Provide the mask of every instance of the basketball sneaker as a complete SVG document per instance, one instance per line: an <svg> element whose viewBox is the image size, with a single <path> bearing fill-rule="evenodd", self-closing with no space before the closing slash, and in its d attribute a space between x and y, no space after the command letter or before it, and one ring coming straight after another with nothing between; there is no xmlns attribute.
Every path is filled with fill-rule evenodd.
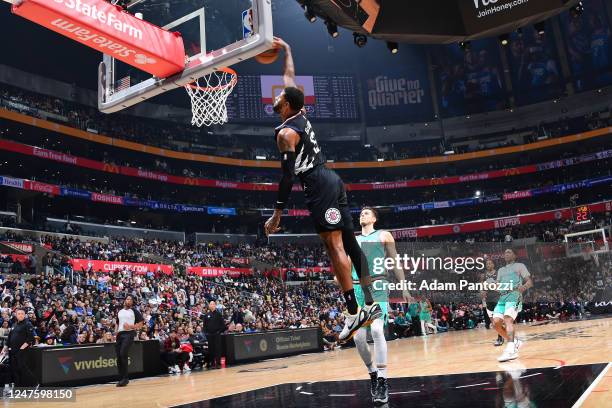
<svg viewBox="0 0 612 408"><path fill-rule="evenodd" d="M349 341L355 334L360 327L369 327L374 320L382 316L382 309L378 303L374 302L374 303L358 309L358 312L354 315L346 314L345 325L338 338L339 343L343 343Z"/></svg>
<svg viewBox="0 0 612 408"><path fill-rule="evenodd" d="M517 355L518 356L519 349L522 347L523 343L522 341L517 338L516 340L515 338L515 347Z"/></svg>
<svg viewBox="0 0 612 408"><path fill-rule="evenodd" d="M504 343L504 338L502 336L498 335L498 337L494 344L495 347L502 346Z"/></svg>
<svg viewBox="0 0 612 408"><path fill-rule="evenodd" d="M513 360L517 358L518 358L518 352L517 347L515 343L510 342L508 343L507 343L506 347L503 353L498 359L499 362L503 362Z"/></svg>
<svg viewBox="0 0 612 408"><path fill-rule="evenodd" d="M377 386L377 382L378 376L376 371L374 372L369 373L370 377L371 385L371 395L373 398L376 394Z"/></svg>
<svg viewBox="0 0 612 408"><path fill-rule="evenodd" d="M376 392L373 398L373 402L376 404L386 404L389 399L389 389L387 379L383 377L379 377L377 380L377 385Z"/></svg>

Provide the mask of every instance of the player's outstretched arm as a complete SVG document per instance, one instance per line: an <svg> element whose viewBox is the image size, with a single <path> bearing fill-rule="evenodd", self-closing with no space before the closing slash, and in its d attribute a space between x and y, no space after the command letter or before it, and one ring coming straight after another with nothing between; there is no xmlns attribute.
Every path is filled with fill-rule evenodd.
<svg viewBox="0 0 612 408"><path fill-rule="evenodd" d="M533 281L531 276L528 276L526 279L525 283L521 286L520 285L519 290L522 294L524 292L532 287L533 287Z"/></svg>
<svg viewBox="0 0 612 408"><path fill-rule="evenodd" d="M521 277L522 277L525 282L523 285L518 288L521 293L522 293L534 286L533 285L533 281L531 276L525 265L522 265L520 272Z"/></svg>
<svg viewBox="0 0 612 408"><path fill-rule="evenodd" d="M291 47L285 41L278 37L274 37L273 43L275 47L282 48L285 52L285 58L284 62L285 68L283 76L285 87L297 87L294 61L292 56Z"/></svg>

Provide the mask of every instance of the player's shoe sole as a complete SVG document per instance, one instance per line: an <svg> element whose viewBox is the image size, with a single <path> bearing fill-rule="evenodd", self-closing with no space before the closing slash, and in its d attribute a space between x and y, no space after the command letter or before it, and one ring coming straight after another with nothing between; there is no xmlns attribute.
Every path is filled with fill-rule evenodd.
<svg viewBox="0 0 612 408"><path fill-rule="evenodd" d="M519 355L518 354L517 352L513 352L515 353L505 354L505 352L502 356L498 357L498 361L500 362L504 362L513 360L517 359Z"/></svg>
<svg viewBox="0 0 612 408"><path fill-rule="evenodd" d="M338 337L338 342L343 343L348 342L356 333L359 328L363 327L366 322L368 317L368 313L364 309L360 308L356 315L347 315L344 328L343 329Z"/></svg>

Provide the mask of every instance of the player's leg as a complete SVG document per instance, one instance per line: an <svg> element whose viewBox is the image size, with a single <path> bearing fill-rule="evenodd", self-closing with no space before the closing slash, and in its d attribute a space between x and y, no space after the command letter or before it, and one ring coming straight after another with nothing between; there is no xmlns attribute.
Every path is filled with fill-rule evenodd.
<svg viewBox="0 0 612 408"><path fill-rule="evenodd" d="M375 303L372 297L372 288L371 275L369 270L368 261L364 253L355 236L353 221L348 202L345 185L337 174L333 173L336 178L337 193L336 200L337 207L341 216L341 220L338 225L341 226L344 249L351 260L360 281L360 285L365 296L366 306L366 310L373 309L372 316L368 324L381 315L379 307Z"/></svg>
<svg viewBox="0 0 612 408"><path fill-rule="evenodd" d="M421 330L422 336L425 337L427 336L427 329L425 320L421 318L420 320Z"/></svg>
<svg viewBox="0 0 612 408"><path fill-rule="evenodd" d="M338 281L346 298L348 292L350 299L346 299L349 313L353 314L357 313L358 306L356 301L350 267L350 262L346 255L343 244L342 235L342 231L337 230L333 231L321 232L319 234L323 241L332 266L333 273Z"/></svg>
<svg viewBox="0 0 612 408"><path fill-rule="evenodd" d="M367 327L363 327L358 330L353 339L359 354L367 369L370 377L371 394L374 398L377 387L377 382L378 374L377 365L374 363L369 345L367 343ZM365 297L361 287L358 286L354 288L358 305L361 308L365 306Z"/></svg>
<svg viewBox="0 0 612 408"><path fill-rule="evenodd" d="M483 311L483 317L486 329L490 329L492 321L491 320L491 313L487 306L486 302L483 301L482 305L484 310Z"/></svg>
<svg viewBox="0 0 612 408"><path fill-rule="evenodd" d="M495 303L486 303L484 304L485 308L485 320L488 321L487 328L488 330L491 325L492 325L495 330L495 326L492 320L493 318L493 311L495 307ZM494 344L496 347L500 346L504 344L504 338L498 333L497 339L496 340Z"/></svg>
<svg viewBox="0 0 612 408"><path fill-rule="evenodd" d="M504 322L503 317L496 317L494 316L493 320L493 324L495 329L497 332L504 340L508 340L508 336L504 327Z"/></svg>
<svg viewBox="0 0 612 408"><path fill-rule="evenodd" d="M348 206L343 184L340 178L333 172L329 170L323 170L317 177L315 187L319 192L308 201L309 209L317 231L324 242L331 261L334 273L343 291L349 315L345 320L345 325L338 338L338 342L345 342L352 338L359 328L370 323L376 315L376 310L372 307L367 306L362 309L358 308L353 287L351 266L344 243L345 239L349 247L348 252L354 253L357 248L359 255L353 255L360 261L354 263L358 272L362 269L357 264L362 261L360 248L353 234L353 240L347 239L347 230L352 231L352 220ZM353 243L358 246L355 250Z"/></svg>
<svg viewBox="0 0 612 408"><path fill-rule="evenodd" d="M319 234L325 244L332 266L333 272L337 279L342 289L347 306L348 314L345 319L345 325L337 340L342 343L348 341L354 336L358 329L370 321L370 314L369 310L359 308L357 302L353 284L350 266L350 262L347 256L342 243L342 230L336 230L334 231L320 232Z"/></svg>
<svg viewBox="0 0 612 408"><path fill-rule="evenodd" d="M377 367L374 363L369 345L367 343L367 328L361 327L357 332L353 338L357 349L359 354L367 369L370 376L371 396L374 397L376 392L377 386L377 382L378 374Z"/></svg>
<svg viewBox="0 0 612 408"><path fill-rule="evenodd" d="M514 322L518 313L518 305L514 302L506 302L506 306L504 314L504 318L505 330L507 334L507 344L503 354L498 359L500 362L512 360L518 358L518 352L521 346L521 341L515 337L515 331Z"/></svg>
<svg viewBox="0 0 612 408"><path fill-rule="evenodd" d="M355 269L358 277L360 277L360 284L364 294L366 303L368 305L373 303L371 292L371 281L366 257L357 241L352 225L352 217L349 220L345 221L345 225L342 231L342 240L345 252L349 256L353 266ZM350 217L350 211L345 206L340 210L343 214L343 218Z"/></svg>
<svg viewBox="0 0 612 408"><path fill-rule="evenodd" d="M384 334L384 326L386 315L386 307L387 303L383 303L382 306L385 314L383 318L379 318L373 321L370 328L374 344L374 348L375 360L377 368L377 385L375 394L373 399L374 403L383 404L388 402L389 396L389 389L387 381L387 343Z"/></svg>
<svg viewBox="0 0 612 408"><path fill-rule="evenodd" d="M493 318L493 325L498 334L505 340L508 341L508 336L505 328L504 327L504 316L506 308L506 303L502 301L498 302L493 310L492 316Z"/></svg>

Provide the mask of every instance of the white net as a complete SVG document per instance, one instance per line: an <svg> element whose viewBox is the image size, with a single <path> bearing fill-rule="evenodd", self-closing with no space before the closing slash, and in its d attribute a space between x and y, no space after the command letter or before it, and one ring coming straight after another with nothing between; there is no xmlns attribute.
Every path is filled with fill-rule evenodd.
<svg viewBox="0 0 612 408"><path fill-rule="evenodd" d="M209 74L197 80L193 83L185 86L191 100L192 108L192 125L199 127L226 123L228 120L226 102L228 97L233 90L237 82L237 75L232 69L224 69Z"/></svg>

